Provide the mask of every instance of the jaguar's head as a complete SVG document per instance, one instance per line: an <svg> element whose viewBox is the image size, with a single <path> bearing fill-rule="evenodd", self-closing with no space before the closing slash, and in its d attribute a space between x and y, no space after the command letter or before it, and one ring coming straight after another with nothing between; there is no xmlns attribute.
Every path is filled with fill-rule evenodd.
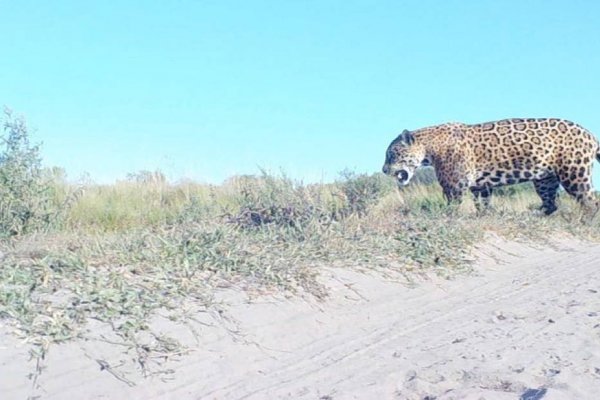
<svg viewBox="0 0 600 400"><path fill-rule="evenodd" d="M404 130L389 146L386 152L385 164L382 169L383 173L390 176L395 177L399 186L406 186L414 175L416 169L422 166L430 165L431 163L426 154L425 145L417 140L412 132Z"/></svg>

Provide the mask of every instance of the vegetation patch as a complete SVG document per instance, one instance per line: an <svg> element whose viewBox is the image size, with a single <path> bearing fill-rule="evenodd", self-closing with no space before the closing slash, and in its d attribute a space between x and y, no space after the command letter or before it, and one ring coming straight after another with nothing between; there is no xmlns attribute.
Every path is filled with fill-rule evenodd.
<svg viewBox="0 0 600 400"><path fill-rule="evenodd" d="M410 279L414 274L435 273L448 278L471 270L472 250L490 231L512 240L544 241L562 234L593 240L600 240L600 221L583 221L578 205L561 194L559 212L549 218L536 213L539 200L530 186L523 185L494 197L492 211L478 214L469 199L459 206L447 207L430 169L417 176L413 185L398 191L393 181L379 174L367 175L344 171L334 183L306 184L264 172L259 175L235 177L217 186L191 182L169 183L160 172L138 172L113 185L68 184L59 170L45 170L40 166L39 147L30 143L25 123L6 114L4 154L0 156L0 224L3 234L0 243L0 317L11 324L16 332L35 346L34 356L40 359L52 344L86 336L86 328L92 320L108 326L121 345L133 352L144 371L153 355L185 351L177 341L153 331L150 322L159 312L183 323L190 316L185 305L193 302L197 312L216 310L215 291L225 287L262 292L284 292L325 298L328 290L316 279L323 267L330 266L400 272Z"/></svg>

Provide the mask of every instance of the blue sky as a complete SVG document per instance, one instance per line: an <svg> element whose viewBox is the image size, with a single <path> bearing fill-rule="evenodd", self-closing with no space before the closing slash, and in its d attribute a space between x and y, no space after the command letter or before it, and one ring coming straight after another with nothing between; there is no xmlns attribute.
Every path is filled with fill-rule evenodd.
<svg viewBox="0 0 600 400"><path fill-rule="evenodd" d="M0 103L25 116L43 144L44 163L64 167L73 180L86 171L97 182L110 182L138 169L161 169L172 179L188 178L217 183L234 174L256 173L260 166L307 181L332 180L344 167L371 173L380 169L388 143L401 131L451 121L473 123L509 117L565 117L600 134L600 1L432 1L140 1L104 2L52 1L0 1ZM600 185L600 165L596 165L595 181Z"/></svg>

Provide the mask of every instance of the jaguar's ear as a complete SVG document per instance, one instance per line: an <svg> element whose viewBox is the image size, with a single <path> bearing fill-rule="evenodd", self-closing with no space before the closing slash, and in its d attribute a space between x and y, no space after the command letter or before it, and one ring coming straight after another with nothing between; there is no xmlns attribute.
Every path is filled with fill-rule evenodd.
<svg viewBox="0 0 600 400"><path fill-rule="evenodd" d="M408 144L411 145L414 143L415 139L413 133L407 130L404 130L402 133L403 141Z"/></svg>

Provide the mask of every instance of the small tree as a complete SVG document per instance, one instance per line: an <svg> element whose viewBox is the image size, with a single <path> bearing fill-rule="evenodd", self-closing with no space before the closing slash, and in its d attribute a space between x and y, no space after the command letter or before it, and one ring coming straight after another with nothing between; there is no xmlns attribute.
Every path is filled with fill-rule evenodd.
<svg viewBox="0 0 600 400"><path fill-rule="evenodd" d="M45 178L41 164L40 145L31 143L28 130L25 121L22 117L15 117L9 109L4 109L4 115L3 134L0 138L0 235L15 235L46 227L51 219L53 204L51 181Z"/></svg>

